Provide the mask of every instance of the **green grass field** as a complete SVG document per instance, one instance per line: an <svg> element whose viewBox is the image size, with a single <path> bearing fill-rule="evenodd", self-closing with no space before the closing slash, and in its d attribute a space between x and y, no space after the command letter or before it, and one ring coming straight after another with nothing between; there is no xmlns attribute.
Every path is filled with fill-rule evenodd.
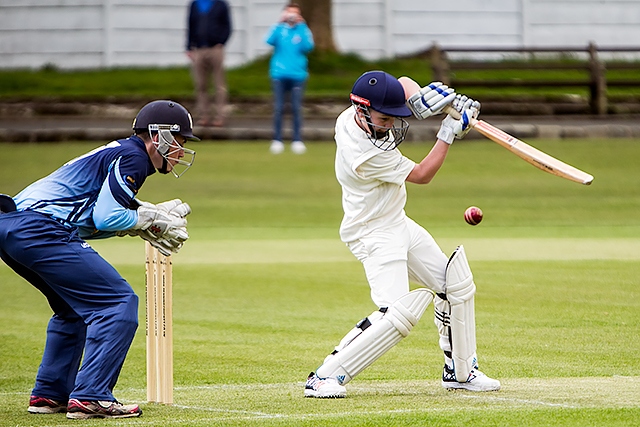
<svg viewBox="0 0 640 427"><path fill-rule="evenodd" d="M640 415L639 332L640 318L640 140L594 140L530 141L535 146L595 175L595 181L589 188L541 172L489 141L462 141L454 144L444 167L430 186L409 185L408 214L431 231L446 253L464 243L477 282L476 317L480 364L482 370L502 381L503 390L493 393L447 392L438 384L443 362L431 316L426 314L411 335L348 385L349 397L337 400L303 399L303 381L354 323L374 310L361 266L339 240L340 189L333 175L333 143L311 143L307 155L270 156L267 142L193 143L198 155L194 167L181 178L153 175L138 196L153 203L180 196L194 208L189 220L190 240L174 259L175 405L146 404L144 313L144 245L131 237L91 243L127 278L141 296L141 325L114 393L121 401L141 403L145 414L139 419L108 422L113 425L202 426L637 426ZM62 414L37 416L25 412L43 347L46 324L51 314L44 297L0 262L0 426L94 425L100 421L70 422ZM1 144L0 193L13 194L67 160L94 147L92 143ZM464 223L463 212L471 204L483 208L485 220L475 228ZM401 150L412 159L421 160L432 144L403 143Z"/></svg>

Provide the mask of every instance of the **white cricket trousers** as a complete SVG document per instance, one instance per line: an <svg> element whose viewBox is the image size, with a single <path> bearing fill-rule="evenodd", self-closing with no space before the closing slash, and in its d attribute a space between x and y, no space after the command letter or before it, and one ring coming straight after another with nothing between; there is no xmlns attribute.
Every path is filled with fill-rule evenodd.
<svg viewBox="0 0 640 427"><path fill-rule="evenodd" d="M448 259L428 231L411 219L406 216L404 222L393 227L377 229L356 241L350 242L347 245L356 258L362 262L369 285L373 302L379 307L388 307L396 300L409 291L410 280L437 293L445 293L445 273ZM439 345L444 352L451 351L450 330L449 326L450 304L436 295L434 299L434 320L439 333Z"/></svg>
<svg viewBox="0 0 640 427"><path fill-rule="evenodd" d="M443 252L430 234L425 229L406 216L404 222L393 227L377 229L356 241L350 242L347 245L356 258L363 263L366 276L371 289L371 298L378 307L388 307L397 299L408 292L410 280L437 293L443 293L445 285L445 274L448 258Z"/></svg>

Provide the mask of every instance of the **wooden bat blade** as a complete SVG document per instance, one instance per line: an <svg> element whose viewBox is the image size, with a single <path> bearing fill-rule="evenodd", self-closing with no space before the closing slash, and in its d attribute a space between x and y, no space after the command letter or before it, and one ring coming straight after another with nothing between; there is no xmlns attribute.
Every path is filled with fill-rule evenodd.
<svg viewBox="0 0 640 427"><path fill-rule="evenodd" d="M492 125L481 120L473 120L471 126L476 130L489 139L499 144L527 162L540 169L551 174L585 185L590 185L595 177L583 171L561 161L533 147ZM445 108L445 112L455 117L460 117L459 113L449 106Z"/></svg>
<svg viewBox="0 0 640 427"><path fill-rule="evenodd" d="M583 171L561 161L531 146L484 121L480 120L475 123L474 128L486 137L506 148L518 156L534 166L548 173L585 185L590 185L595 177Z"/></svg>
<svg viewBox="0 0 640 427"><path fill-rule="evenodd" d="M594 178L593 176L561 161L531 146L482 120L471 120L471 126L486 137L504 147L513 153L534 166L546 172L566 179L586 185L590 185ZM409 77L404 76L397 79L402 85L405 92L405 98L408 99L420 89L419 84ZM460 119L460 113L450 106L444 107L444 112L457 119Z"/></svg>

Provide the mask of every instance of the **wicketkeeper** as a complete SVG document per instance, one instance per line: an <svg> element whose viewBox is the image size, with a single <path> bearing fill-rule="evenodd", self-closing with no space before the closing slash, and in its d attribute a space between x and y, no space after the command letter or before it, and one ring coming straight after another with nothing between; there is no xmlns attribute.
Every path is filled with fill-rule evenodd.
<svg viewBox="0 0 640 427"><path fill-rule="evenodd" d="M138 417L142 412L138 405L123 405L116 400L112 393L138 325L138 297L124 278L88 244L85 240L127 235L140 236L166 255L177 252L188 238L186 217L191 207L177 199L155 205L135 198L148 176L158 171L162 174L173 173L177 178L193 164L195 152L184 147L186 140L199 140L193 135L191 116L183 106L171 101L162 100L149 103L140 110L133 124L134 135L110 143L68 162L52 173L30 185L14 197L0 195L0 256L5 263L44 294L53 312L47 330L47 340L28 408L31 413L49 414L63 412L73 419Z"/></svg>
<svg viewBox="0 0 640 427"><path fill-rule="evenodd" d="M463 138L470 129L469 122L479 114L480 104L439 83L433 83L407 99L402 85L396 78L382 71L370 71L357 78L350 96L352 105L337 118L335 139L337 146L335 165L336 176L342 188L343 219L340 229L341 238L364 267L373 301L379 308L355 326L325 359L322 365L309 375L305 388L305 397L333 398L346 396L346 384L411 332L429 304L433 301L440 346L444 353L442 384L444 388L477 391L499 390L501 384L478 370L476 353L474 303L475 284L462 245L449 258L445 255L429 233L405 214L406 192L405 183L426 184L432 180L442 165L451 144L455 138ZM451 105L463 116L458 121L447 114L437 134L437 141L427 156L419 164L403 156L397 148L405 138L408 126L404 118L413 115L422 119L441 113L446 105ZM422 287L410 292L409 280Z"/></svg>

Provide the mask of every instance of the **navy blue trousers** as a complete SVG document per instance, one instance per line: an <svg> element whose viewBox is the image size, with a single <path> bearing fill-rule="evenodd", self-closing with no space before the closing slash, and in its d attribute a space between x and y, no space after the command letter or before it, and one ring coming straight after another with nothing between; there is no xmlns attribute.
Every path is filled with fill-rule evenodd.
<svg viewBox="0 0 640 427"><path fill-rule="evenodd" d="M83 400L115 400L112 393L138 325L138 298L131 287L111 265L78 236L76 230L67 228L46 215L29 211L0 214L0 256L5 263L44 294L54 314L49 322L44 353L32 394L60 401L72 398ZM83 352L84 358L80 369Z"/></svg>

